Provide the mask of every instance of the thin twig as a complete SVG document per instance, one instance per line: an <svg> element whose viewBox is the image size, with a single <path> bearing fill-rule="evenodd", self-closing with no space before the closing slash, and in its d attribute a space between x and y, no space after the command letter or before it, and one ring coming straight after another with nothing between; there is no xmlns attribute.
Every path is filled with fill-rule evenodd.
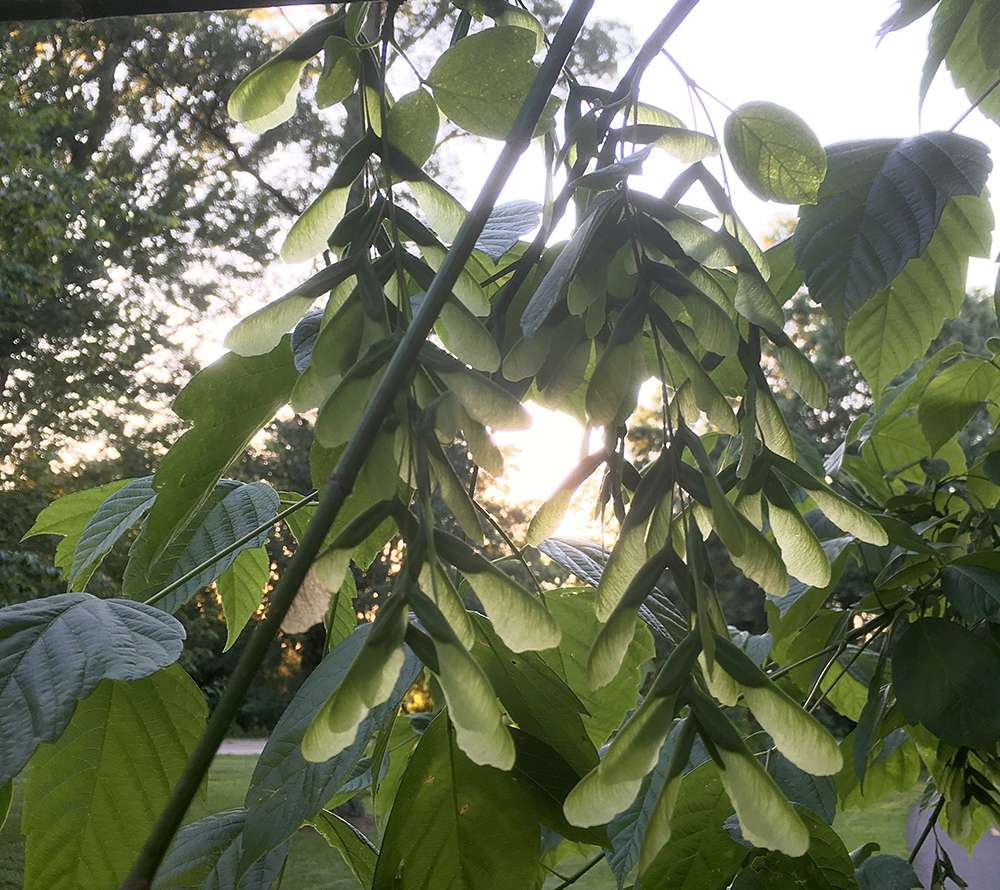
<svg viewBox="0 0 1000 890"><path fill-rule="evenodd" d="M949 132L953 132L968 116L974 110L998 87L1000 87L1000 77L991 86L986 89L958 119L949 129Z"/></svg>
<svg viewBox="0 0 1000 890"><path fill-rule="evenodd" d="M929 820L913 848L907 861L912 865L921 847L925 841L936 822L945 803L945 799L943 794L939 799Z"/></svg>

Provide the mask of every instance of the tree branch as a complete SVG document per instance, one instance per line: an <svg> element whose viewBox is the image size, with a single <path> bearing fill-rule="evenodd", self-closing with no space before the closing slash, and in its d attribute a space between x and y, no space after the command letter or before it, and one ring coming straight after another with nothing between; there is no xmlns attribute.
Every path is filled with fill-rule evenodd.
<svg viewBox="0 0 1000 890"><path fill-rule="evenodd" d="M285 6L317 5L315 0L282 0L278 3L249 0L147 0L139 10L134 0L7 0L0 9L0 21L63 20L87 21L93 19L117 17L134 17L139 13L145 15L204 12L243 9L261 9ZM340 6L353 0L327 0Z"/></svg>
<svg viewBox="0 0 1000 890"><path fill-rule="evenodd" d="M594 0L573 0L490 174L425 295L423 301L386 368L385 373L335 467L313 517L290 562L271 595L266 617L258 624L207 724L205 731L122 888L126 890L147 890L237 711L308 570L349 493L370 450L370 445L410 374L420 350L448 298L511 172L528 145L540 115L590 10Z"/></svg>

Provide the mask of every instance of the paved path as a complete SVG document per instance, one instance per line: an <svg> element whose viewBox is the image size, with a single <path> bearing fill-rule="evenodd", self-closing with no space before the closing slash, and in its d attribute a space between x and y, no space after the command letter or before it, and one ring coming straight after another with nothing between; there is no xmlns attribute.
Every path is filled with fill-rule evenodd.
<svg viewBox="0 0 1000 890"><path fill-rule="evenodd" d="M974 847L971 860L963 847L951 840L942 829L937 832L939 841L948 854L956 871L968 884L968 890L998 890L1000 886L1000 832L992 826ZM918 876L925 887L929 887L935 858L934 832L925 840L916 858L914 866ZM930 811L919 813L916 807L910 813L907 829L907 840L912 849L931 815ZM956 886L951 880L945 882L945 890L955 890Z"/></svg>
<svg viewBox="0 0 1000 890"><path fill-rule="evenodd" d="M253 755L259 755L262 751L266 743L266 739L226 739L221 744L218 750L218 754Z"/></svg>

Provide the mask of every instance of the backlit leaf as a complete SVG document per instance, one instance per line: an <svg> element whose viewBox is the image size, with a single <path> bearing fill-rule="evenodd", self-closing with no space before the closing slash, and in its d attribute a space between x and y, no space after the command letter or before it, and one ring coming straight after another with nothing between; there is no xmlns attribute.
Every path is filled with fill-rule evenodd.
<svg viewBox="0 0 1000 890"><path fill-rule="evenodd" d="M761 199L793 204L813 204L826 172L826 153L813 132L804 121L792 112L774 103L757 101L740 105L727 119L724 132L726 148L735 169L748 188Z"/></svg>
<svg viewBox="0 0 1000 890"><path fill-rule="evenodd" d="M50 534L63 536L56 550L55 563L67 576L70 571L75 548L85 527L103 502L132 480L120 480L94 488L72 493L59 498L44 508L38 515L34 523L22 538Z"/></svg>
<svg viewBox="0 0 1000 890"><path fill-rule="evenodd" d="M678 890L703 890L708 887L725 887L735 874L746 853L746 849L731 839L721 825L734 810L720 780L718 767L711 763L704 763L684 778L672 816L670 839L643 874L643 886L668 887Z"/></svg>
<svg viewBox="0 0 1000 890"><path fill-rule="evenodd" d="M154 477L153 485L158 497L145 523L154 555L158 555L196 513L230 464L247 446L252 438L287 401L298 377L287 338L283 340L267 355L248 358L229 353L197 373L176 398L172 408L182 418L194 426L178 439L164 457Z"/></svg>
<svg viewBox="0 0 1000 890"><path fill-rule="evenodd" d="M387 117L386 134L392 146L401 152L418 168L423 166L431 155L435 147L440 114L432 96L425 90L420 88L401 97L389 110Z"/></svg>
<svg viewBox="0 0 1000 890"><path fill-rule="evenodd" d="M949 197L981 195L991 165L985 145L951 132L934 132L899 140L880 140L844 143L827 148L829 171L820 189L816 205L803 207L793 238L796 265L801 268L812 298L821 304L840 327L881 289L889 285L912 258L920 256L931 241Z"/></svg>
<svg viewBox="0 0 1000 890"><path fill-rule="evenodd" d="M228 110L230 117L243 124L253 133L263 133L285 122L294 114L299 90L299 81L308 59L295 59L279 54L251 73L236 88L229 99Z"/></svg>
<svg viewBox="0 0 1000 890"><path fill-rule="evenodd" d="M207 708L201 692L178 666L129 683L104 680L78 708L57 742L40 748L33 759L24 793L23 829L26 835L24 887L33 890L74 890L81 887L116 887L124 880L176 783L203 730Z"/></svg>
<svg viewBox="0 0 1000 890"><path fill-rule="evenodd" d="M892 378L925 354L945 319L957 315L965 295L969 256L989 256L993 216L986 191L981 196L954 198L947 203L930 243L919 257L911 259L891 284L874 295L851 319L844 334L846 352L851 355L870 384L876 399Z"/></svg>
<svg viewBox="0 0 1000 890"><path fill-rule="evenodd" d="M945 369L932 379L921 398L918 409L918 415L924 435L933 453L966 426L980 406L985 400L996 401L1000 382L1000 370L991 362L981 359L972 359L956 363Z"/></svg>
<svg viewBox="0 0 1000 890"><path fill-rule="evenodd" d="M469 35L442 53L428 74L427 81L434 93L435 101L447 117L473 135L499 139L506 138L538 70L530 62L535 50L536 34L522 28L500 26Z"/></svg>
<svg viewBox="0 0 1000 890"><path fill-rule="evenodd" d="M223 652L229 649L260 605L270 576L270 560L265 547L249 547L240 551L233 563L216 579L216 590L225 615L227 631L227 640Z"/></svg>
<svg viewBox="0 0 1000 890"><path fill-rule="evenodd" d="M511 773L473 764L456 744L448 725L448 715L442 712L426 729L406 766L385 831L371 890L431 890L442 885L494 890L534 887L539 879L539 822L528 808Z"/></svg>
<svg viewBox="0 0 1000 890"><path fill-rule="evenodd" d="M326 41L323 48L324 60L323 68L316 87L315 100L318 107L323 108L342 102L352 93L357 82L360 65L358 46L350 40L337 36L330 36Z"/></svg>

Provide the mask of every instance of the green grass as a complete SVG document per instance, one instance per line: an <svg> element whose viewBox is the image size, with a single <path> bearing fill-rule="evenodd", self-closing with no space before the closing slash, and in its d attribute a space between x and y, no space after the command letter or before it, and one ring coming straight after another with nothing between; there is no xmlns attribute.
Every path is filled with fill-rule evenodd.
<svg viewBox="0 0 1000 890"><path fill-rule="evenodd" d="M908 812L919 796L919 789L909 793L891 795L868 810L838 813L834 825L850 851L869 841L879 842L882 852L905 857L908 853L906 841L906 821ZM336 850L331 849L322 837L312 831L300 831L293 840L282 884L282 890L355 890L359 885ZM253 755L221 755L213 762L209 778L207 797L193 802L187 821L194 821L221 810L242 806L256 759ZM18 778L15 782L15 790L11 813L0 835L0 890L20 890L23 865L23 839L19 831L24 779ZM608 890L616 885L607 864L602 862L573 885L581 890ZM571 857L560 864L557 871L564 876L572 874L588 861L579 857ZM560 882L551 876L545 886L554 886Z"/></svg>

